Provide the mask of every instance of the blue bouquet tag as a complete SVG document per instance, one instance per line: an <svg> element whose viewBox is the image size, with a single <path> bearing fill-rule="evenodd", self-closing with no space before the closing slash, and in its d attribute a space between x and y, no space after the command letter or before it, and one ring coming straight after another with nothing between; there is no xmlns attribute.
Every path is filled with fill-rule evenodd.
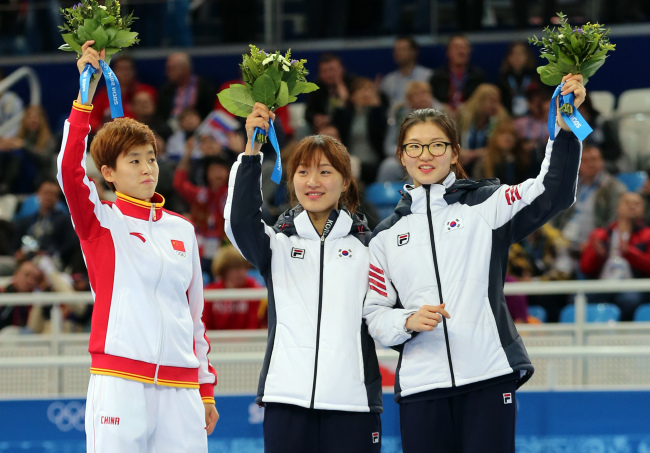
<svg viewBox="0 0 650 453"><path fill-rule="evenodd" d="M280 148L277 139L276 133L274 128L273 121L269 118L269 126L268 137L276 153L276 160L273 172L272 171L271 180L278 184L280 184L282 173L282 166L281 161ZM259 134L264 136L268 134L262 128L255 128L252 141L251 152L255 142L255 137Z"/></svg>
<svg viewBox="0 0 650 453"><path fill-rule="evenodd" d="M570 115L560 111L562 117L577 138L582 142L593 130L579 112L577 108L573 107L573 113ZM565 83L561 83L555 90L551 101L551 105L549 109L548 124L548 131L551 138L555 137L555 125L557 112L556 109L556 99L560 96L559 105L560 107L565 104L573 105L575 97L573 93L570 93L566 95L560 95L561 90Z"/></svg>
<svg viewBox="0 0 650 453"><path fill-rule="evenodd" d="M124 117L121 96L121 91L119 82L116 76L107 64L102 60L100 60L100 67L105 77L107 85L107 91L112 118ZM91 65L87 64L82 72L80 76L80 86L81 100L82 104L86 104L88 101L88 94L90 79L92 75L96 73L97 70Z"/></svg>

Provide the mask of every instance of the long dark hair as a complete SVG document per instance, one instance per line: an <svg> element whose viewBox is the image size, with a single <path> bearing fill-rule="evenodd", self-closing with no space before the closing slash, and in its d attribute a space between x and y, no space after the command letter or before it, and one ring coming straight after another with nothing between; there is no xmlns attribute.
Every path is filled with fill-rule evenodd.
<svg viewBox="0 0 650 453"><path fill-rule="evenodd" d="M339 201L339 205L343 206L351 213L355 213L360 203L359 192L354 178L352 175L350 155L346 147L337 139L327 135L312 135L304 138L300 141L290 157L287 170L287 184L292 203L296 204L295 188L293 184L294 175L297 169L300 165L310 166L319 164L321 156L324 155L333 167L342 175L344 183L348 182L348 187L341 195Z"/></svg>
<svg viewBox="0 0 650 453"><path fill-rule="evenodd" d="M425 109L419 109L414 111L407 115L400 128L398 136L398 141L396 151L396 158L400 161L403 151L402 147L407 132L413 125L423 123L431 123L439 127L448 138L450 142L450 146L454 155L460 158L460 144L456 127L454 123L446 113L430 108ZM451 165L451 169L454 173L457 179L469 179L466 173L458 160L455 164Z"/></svg>

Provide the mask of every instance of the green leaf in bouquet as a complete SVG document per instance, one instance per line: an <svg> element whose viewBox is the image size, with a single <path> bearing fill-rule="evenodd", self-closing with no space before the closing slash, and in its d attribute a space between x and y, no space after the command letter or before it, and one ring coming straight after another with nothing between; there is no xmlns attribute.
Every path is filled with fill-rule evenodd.
<svg viewBox="0 0 650 453"><path fill-rule="evenodd" d="M597 39L593 41L588 48L587 52L587 55L591 55L594 52L598 45L598 41Z"/></svg>
<svg viewBox="0 0 650 453"><path fill-rule="evenodd" d="M222 106L229 112L237 116L246 117L251 113L252 113L255 102L249 90L245 86L237 84L232 84L230 87L218 93L218 98Z"/></svg>
<svg viewBox="0 0 650 453"><path fill-rule="evenodd" d="M131 46L134 42L137 37L138 33L136 32L129 32L125 30L119 30L116 35L112 43L111 43L113 47L117 47L122 48Z"/></svg>
<svg viewBox="0 0 650 453"><path fill-rule="evenodd" d="M286 81L288 87L289 93L292 93L297 81L298 77L298 72L294 67L290 67L290 71L286 72L287 76Z"/></svg>
<svg viewBox="0 0 650 453"><path fill-rule="evenodd" d="M542 68L541 71L538 69L542 82L546 84L546 85L555 86L559 85L561 83L563 75L559 70L556 64L550 63Z"/></svg>
<svg viewBox="0 0 650 453"><path fill-rule="evenodd" d="M85 29L88 34L91 34L94 30L100 26L100 25L99 21L92 18L88 18L84 20L83 26L79 28L81 29Z"/></svg>
<svg viewBox="0 0 650 453"><path fill-rule="evenodd" d="M282 75L278 69L275 65L271 65L266 69L265 74L269 76L273 81L276 92L280 87L280 84L282 76Z"/></svg>
<svg viewBox="0 0 650 453"><path fill-rule="evenodd" d="M62 37L65 42L72 50L78 52L76 53L80 53L82 52L81 47L74 38L73 34L63 34ZM66 49L61 49L64 50Z"/></svg>
<svg viewBox="0 0 650 453"><path fill-rule="evenodd" d="M558 63L562 63L564 65L569 67L569 68L573 66L574 64L573 60L564 52L560 49L558 56Z"/></svg>
<svg viewBox="0 0 650 453"><path fill-rule="evenodd" d="M541 56L542 58L546 58L549 62L551 62L555 63L557 60L556 56L552 54L546 53L542 53Z"/></svg>
<svg viewBox="0 0 650 453"><path fill-rule="evenodd" d="M80 27L77 31L77 35L80 41L84 43L87 41L92 39L91 31L87 31L84 27Z"/></svg>
<svg viewBox="0 0 650 453"><path fill-rule="evenodd" d="M105 54L107 57L115 54L119 52L120 50L119 48L113 47L107 47L105 50Z"/></svg>
<svg viewBox="0 0 650 453"><path fill-rule="evenodd" d="M292 103L297 101L297 96L294 96L290 95L289 94L288 103Z"/></svg>
<svg viewBox="0 0 650 453"><path fill-rule="evenodd" d="M278 107L282 107L288 104L289 102L289 92L287 83L285 81L281 81L278 95L276 101L276 103Z"/></svg>
<svg viewBox="0 0 650 453"><path fill-rule="evenodd" d="M257 64L252 58L248 58L250 59L247 59L245 64L251 72L251 73L254 77L256 80L261 74L261 69Z"/></svg>
<svg viewBox="0 0 650 453"><path fill-rule="evenodd" d="M64 44L58 47L59 50L68 51L74 51L68 44Z"/></svg>
<svg viewBox="0 0 650 453"><path fill-rule="evenodd" d="M319 89L318 85L308 82L298 81L294 87L293 91L290 91L290 95L294 95L294 96L305 93L309 93L315 91Z"/></svg>
<svg viewBox="0 0 650 453"><path fill-rule="evenodd" d="M275 91L276 91L274 82L271 77L266 74L263 74L255 81L253 91L253 97L256 102L259 102L267 106L269 109L273 107L275 103Z"/></svg>
<svg viewBox="0 0 650 453"><path fill-rule="evenodd" d="M113 16L109 16L101 19L101 24L104 25L111 25L115 24L116 20L117 19Z"/></svg>
<svg viewBox="0 0 650 453"><path fill-rule="evenodd" d="M605 58L596 61L590 60L582 64L579 69L580 73L583 75L584 81L584 85L590 77L594 75L597 70L605 63Z"/></svg>
<svg viewBox="0 0 650 453"><path fill-rule="evenodd" d="M105 48L109 41L108 35L102 26L99 26L92 32L91 37L95 42L92 46L95 50L99 51Z"/></svg>

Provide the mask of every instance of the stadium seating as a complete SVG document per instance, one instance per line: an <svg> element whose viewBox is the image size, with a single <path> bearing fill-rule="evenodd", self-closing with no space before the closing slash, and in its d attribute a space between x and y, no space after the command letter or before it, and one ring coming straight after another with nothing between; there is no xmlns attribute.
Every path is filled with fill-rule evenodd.
<svg viewBox="0 0 650 453"><path fill-rule="evenodd" d="M640 305L635 311L634 316L634 321L645 322L650 322L650 303Z"/></svg>
<svg viewBox="0 0 650 453"><path fill-rule="evenodd" d="M528 314L536 318L542 322L546 322L547 318L547 313L544 307L540 306L529 306L528 309Z"/></svg>
<svg viewBox="0 0 650 453"><path fill-rule="evenodd" d="M641 188L648 176L645 171L639 171L633 172L620 173L616 175L617 179L625 185L629 191L633 192L637 192Z"/></svg>
<svg viewBox="0 0 650 453"><path fill-rule="evenodd" d="M646 113L650 113L650 88L643 89L633 89L622 92L619 98L617 112L619 115L623 114Z"/></svg>
<svg viewBox="0 0 650 453"><path fill-rule="evenodd" d="M615 108L616 99L612 92L606 91L595 91L588 93L594 108L602 115L607 118L612 116L614 112Z"/></svg>
<svg viewBox="0 0 650 453"><path fill-rule="evenodd" d="M596 304L588 304L587 306L586 321L590 323L596 323L614 321L620 321L621 315L620 310L616 305L608 303L600 303ZM575 322L575 309L574 305L567 305L560 311L560 323L570 323Z"/></svg>
<svg viewBox="0 0 650 453"><path fill-rule="evenodd" d="M403 182L391 182L387 183L374 183L369 185L366 191L366 199L375 206L381 219L388 217L393 211L395 207L401 198L401 195L399 191L403 189Z"/></svg>

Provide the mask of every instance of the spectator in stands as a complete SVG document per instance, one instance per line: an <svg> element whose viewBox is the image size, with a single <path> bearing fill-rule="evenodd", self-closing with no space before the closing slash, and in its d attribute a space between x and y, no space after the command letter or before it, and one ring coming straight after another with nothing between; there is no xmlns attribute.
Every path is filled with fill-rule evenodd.
<svg viewBox="0 0 650 453"><path fill-rule="evenodd" d="M167 58L166 67L167 82L161 89L159 93L157 111L159 117L166 121L175 119L185 108L194 108L202 119L208 115L212 109L216 93L213 86L201 77L193 73L192 63L189 54L182 52L174 52Z"/></svg>
<svg viewBox="0 0 650 453"><path fill-rule="evenodd" d="M645 180L639 191L644 200L644 204L646 207L644 210L644 223L649 226L650 226L650 167L646 169L646 174L649 175Z"/></svg>
<svg viewBox="0 0 650 453"><path fill-rule="evenodd" d="M211 156L203 160L206 178L206 186L198 186L190 181L188 171L193 145L193 140L188 140L188 145L174 175L174 187L190 206L190 219L195 227L203 271L209 273L211 263L216 254L224 235L224 221L223 214L228 191L228 177L230 166L228 162L217 156Z"/></svg>
<svg viewBox="0 0 650 453"><path fill-rule="evenodd" d="M404 168L399 160L395 156L395 145L398 139L398 129L408 114L414 110L428 108L433 108L449 114L451 113L448 106L440 102L433 97L429 82L415 81L407 83L406 94L406 102L395 107L394 119L389 117L384 150L387 156L382 162L378 171L376 182L390 182L403 180L407 175Z"/></svg>
<svg viewBox="0 0 650 453"><path fill-rule="evenodd" d="M124 117L135 118L133 110L133 100L135 95L140 92L145 92L151 95L155 101L157 95L156 88L138 81L134 59L127 55L121 55L112 59L111 64L111 68L117 77L120 85ZM111 119L109 99L107 93L106 85L101 86L94 98L94 106L90 122L93 134L103 127L103 124Z"/></svg>
<svg viewBox="0 0 650 453"><path fill-rule="evenodd" d="M386 103L382 98L375 82L367 78L358 77L351 83L349 100L345 105L334 108L332 114L332 124L338 129L343 143L348 149L351 156L359 160L361 167L360 181L367 185L375 181L378 167L384 155L383 148L386 126Z"/></svg>
<svg viewBox="0 0 650 453"><path fill-rule="evenodd" d="M546 144L548 140L548 114L550 106L550 101L553 92L548 86L535 82L530 84L526 91L526 96L528 112L527 114L514 120L515 127L519 136L523 141L524 149L531 154L531 175L538 174L541 169L541 164L543 160L545 153Z"/></svg>
<svg viewBox="0 0 650 453"><path fill-rule="evenodd" d="M182 110L177 117L178 126L178 130L172 134L166 142L166 149L167 157L175 162L179 161L184 154L186 149L186 144L189 139L194 136L201 123L201 118L199 113L194 107L189 107ZM193 141L195 147L191 156L194 160L200 158L201 154L196 141Z"/></svg>
<svg viewBox="0 0 650 453"><path fill-rule="evenodd" d="M11 181L19 170L20 163L14 152L16 148L16 144L13 139L18 132L20 123L17 117L22 117L24 110L22 99L12 91L7 90L0 93L0 194L10 192L12 188L10 186ZM4 77L4 71L0 67L0 82Z"/></svg>
<svg viewBox="0 0 650 453"><path fill-rule="evenodd" d="M455 35L449 38L447 45L447 64L435 69L430 81L434 97L442 102L447 104L451 107L452 111L457 111L464 102L470 98L476 88L485 81L485 75L483 70L470 64L471 45L467 38L461 35Z"/></svg>
<svg viewBox="0 0 650 453"><path fill-rule="evenodd" d="M64 266L69 264L78 250L79 245L71 223L69 214L56 208L61 196L61 192L57 181L52 178L48 178L43 181L38 188L37 195L39 202L39 209L36 213L16 221L11 250L17 260L27 259L27 252L23 248L24 243L23 238L27 236L35 242L36 251L60 259Z"/></svg>
<svg viewBox="0 0 650 453"><path fill-rule="evenodd" d="M633 278L650 278L650 228L643 223L644 209L644 201L640 194L628 192L621 196L618 204L616 221L607 227L598 228L593 231L583 252L580 261L581 270L589 279L604 279L621 280ZM646 298L644 294L635 292L625 292L613 295L594 295L589 298L590 302L613 301L621 310L621 321L632 321L634 311Z"/></svg>
<svg viewBox="0 0 650 453"><path fill-rule="evenodd" d="M536 63L535 58L527 43L523 41L515 41L510 44L505 58L502 63L500 71L498 85L501 91L503 105L513 117L520 117L528 113L528 106L526 96L527 89L534 83L539 83L539 77L536 71Z"/></svg>
<svg viewBox="0 0 650 453"><path fill-rule="evenodd" d="M484 151L492 132L498 123L509 119L509 115L500 101L500 92L497 86L488 83L479 85L460 111L458 125L462 149L461 156L461 163L467 172L471 174L476 160Z"/></svg>
<svg viewBox="0 0 650 453"><path fill-rule="evenodd" d="M581 114L587 123L592 127L593 131L586 140L600 149L607 169L610 173L614 174L620 171L637 171L636 166L629 162L626 155L623 152L619 138L618 127L618 122L604 117L593 105L590 97L578 109Z"/></svg>
<svg viewBox="0 0 650 453"><path fill-rule="evenodd" d="M579 177L575 204L554 219L554 225L562 231L562 235L570 242L570 247L574 255L578 256L582 246L589 237L590 233L596 228L604 228L612 222L616 214L620 196L626 191L625 186L619 181L605 171L600 149L596 145L583 145L582 157L579 170Z"/></svg>
<svg viewBox="0 0 650 453"><path fill-rule="evenodd" d="M207 330L246 329L259 329L267 326L266 300L219 300L221 301L205 302L202 318ZM215 289L243 289L262 288L263 286L247 273L251 266L241 255L235 247L230 244L219 249L212 263L212 272L217 280L205 287L206 290Z"/></svg>
<svg viewBox="0 0 650 453"><path fill-rule="evenodd" d="M418 64L419 45L412 36L403 36L396 39L393 51L393 59L398 68L384 77L381 82L381 91L388 98L390 113L397 106L406 102L406 91L408 83L414 81L422 81L427 82L431 77L434 71Z"/></svg>
<svg viewBox="0 0 650 453"><path fill-rule="evenodd" d="M519 281L528 281L535 280L548 281L567 280L573 278L574 272L574 265L569 255L569 243L562 236L559 230L547 223L520 242L510 247L508 273ZM561 309L568 303L568 297L564 295L531 295L527 297L528 305L535 305L545 307L548 322L558 322Z"/></svg>
<svg viewBox="0 0 650 453"><path fill-rule="evenodd" d="M140 122L149 126L152 131L166 142L172 134L172 130L166 122L156 114L156 96L150 92L145 90L137 91L133 96L131 106L133 118Z"/></svg>
<svg viewBox="0 0 650 453"><path fill-rule="evenodd" d="M502 184L515 185L520 183L527 179L530 169L530 154L525 151L514 127L513 122L508 119L497 124L489 139L484 155L478 159L473 169L472 176L473 179L491 178L498 178Z"/></svg>
<svg viewBox="0 0 650 453"><path fill-rule="evenodd" d="M21 169L13 185L15 193L33 193L36 188L35 184L47 177L52 177L55 173L55 157L57 143L50 129L45 111L41 106L34 105L27 108L15 140L16 147L21 165Z"/></svg>
<svg viewBox="0 0 650 453"><path fill-rule="evenodd" d="M19 263L14 273L10 284L4 288L0 288L0 293L30 293L35 291L39 286L43 278L43 274L33 262L29 260L25 260ZM0 331L8 326L26 327L30 310L30 307L25 305L11 306L0 306Z"/></svg>
<svg viewBox="0 0 650 453"><path fill-rule="evenodd" d="M349 92L352 81L354 78L346 73L339 57L329 53L321 55L318 64L318 78L316 82L320 89L307 95L305 117L307 121L315 132L330 123L333 108L344 106L349 98Z"/></svg>

